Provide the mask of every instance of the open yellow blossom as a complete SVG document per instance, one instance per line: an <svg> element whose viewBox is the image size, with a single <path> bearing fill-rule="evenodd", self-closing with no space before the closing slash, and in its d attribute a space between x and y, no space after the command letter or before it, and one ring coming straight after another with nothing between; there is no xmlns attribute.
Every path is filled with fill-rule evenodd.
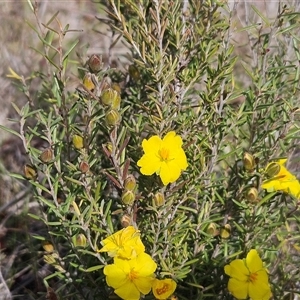
<svg viewBox="0 0 300 300"><path fill-rule="evenodd" d="M136 230L132 225L118 231L101 242L103 246L98 252L108 252L108 255L112 257L118 256L122 258L129 259L135 258L135 257L146 250L140 238L140 234L138 230Z"/></svg>
<svg viewBox="0 0 300 300"><path fill-rule="evenodd" d="M108 265L104 267L104 273L106 276L106 280L107 284L113 288L115 293L122 299L127 300L138 300L142 297L140 296L148 294L151 290L154 278L154 273L157 267L156 263L153 260L147 253L142 253L135 258L130 260L123 259L116 257L114 259L114 264Z"/></svg>
<svg viewBox="0 0 300 300"><path fill-rule="evenodd" d="M281 159L276 162L272 162L268 164L266 168L266 172L271 178L263 181L262 188L267 190L269 192L277 191L281 191L289 194L299 199L300 193L300 184L296 177L287 170L284 165L287 159Z"/></svg>
<svg viewBox="0 0 300 300"><path fill-rule="evenodd" d="M252 249L248 254L245 260L237 259L233 261L228 265L224 266L225 273L231 277L228 283L228 289L233 296L238 299L246 299L249 297L253 300L269 300L271 296L271 292L268 280L268 275L266 270L263 266L263 263L258 254L256 250Z"/></svg>
<svg viewBox="0 0 300 300"><path fill-rule="evenodd" d="M140 170L142 174L147 175L151 175L155 173L159 175L164 185L174 182L180 177L181 171L186 170L187 166L188 166L186 156L184 151L182 148L182 141L181 137L177 135L174 131L169 131L163 139L156 135L148 139L149 140L144 139L142 143L144 154L137 164L141 168Z"/></svg>
<svg viewBox="0 0 300 300"><path fill-rule="evenodd" d="M152 290L153 293L156 299L166 299L171 296L174 292L176 288L177 285L175 281L171 279L162 279L164 280L155 279L153 283Z"/></svg>

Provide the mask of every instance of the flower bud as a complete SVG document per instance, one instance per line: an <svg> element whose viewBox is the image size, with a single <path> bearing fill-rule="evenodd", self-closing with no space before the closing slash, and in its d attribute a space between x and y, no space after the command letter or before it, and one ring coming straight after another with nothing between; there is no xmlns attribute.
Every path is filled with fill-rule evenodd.
<svg viewBox="0 0 300 300"><path fill-rule="evenodd" d="M78 135L74 135L72 140L73 144L76 149L82 149L84 145L83 144L83 139L82 137Z"/></svg>
<svg viewBox="0 0 300 300"><path fill-rule="evenodd" d="M254 204L258 202L258 190L256 188L252 187L251 188L247 190L245 197L251 204Z"/></svg>
<svg viewBox="0 0 300 300"><path fill-rule="evenodd" d="M121 218L121 224L123 228L125 228L131 225L132 225L132 221L131 217L127 214L124 214Z"/></svg>
<svg viewBox="0 0 300 300"><path fill-rule="evenodd" d="M53 158L53 152L51 148L48 148L46 149L42 152L40 156L40 160L45 163L46 163L50 162Z"/></svg>
<svg viewBox="0 0 300 300"><path fill-rule="evenodd" d="M111 84L111 88L116 91L120 94L121 94L121 89L119 84L115 82Z"/></svg>
<svg viewBox="0 0 300 300"><path fill-rule="evenodd" d="M220 234L221 238L226 239L230 237L231 230L231 226L228 224L227 224L221 229Z"/></svg>
<svg viewBox="0 0 300 300"><path fill-rule="evenodd" d="M164 205L165 201L165 198L163 193L159 192L157 192L154 196L154 202L157 207L159 207L163 205Z"/></svg>
<svg viewBox="0 0 300 300"><path fill-rule="evenodd" d="M37 172L35 167L31 165L27 164L24 167L24 175L26 179L31 180L35 180L37 177Z"/></svg>
<svg viewBox="0 0 300 300"><path fill-rule="evenodd" d="M89 164L85 161L81 161L79 165L79 168L82 173L87 173L89 170Z"/></svg>
<svg viewBox="0 0 300 300"><path fill-rule="evenodd" d="M93 54L92 54L89 59L87 63L89 67L91 72L93 73L97 73L101 70L103 66L102 59L99 55Z"/></svg>
<svg viewBox="0 0 300 300"><path fill-rule="evenodd" d="M136 81L140 79L140 73L138 69L135 65L133 65L133 64L129 66L128 71L130 76L132 80Z"/></svg>
<svg viewBox="0 0 300 300"><path fill-rule="evenodd" d="M132 191L128 190L122 193L122 198L121 198L123 203L127 205L132 205L134 203L135 199L135 195Z"/></svg>
<svg viewBox="0 0 300 300"><path fill-rule="evenodd" d="M105 120L108 126L113 126L117 125L120 121L121 118L119 112L113 109L112 109L108 111L105 116Z"/></svg>
<svg viewBox="0 0 300 300"><path fill-rule="evenodd" d="M243 157L243 161L244 167L246 170L251 172L252 171L255 169L256 165L254 157L250 153L246 152L245 152Z"/></svg>
<svg viewBox="0 0 300 300"><path fill-rule="evenodd" d="M136 186L136 182L135 178L131 173L130 176L129 174L125 180L124 185L124 186L126 190L134 191L132 190L134 190Z"/></svg>
<svg viewBox="0 0 300 300"><path fill-rule="evenodd" d="M113 151L113 146L111 142L106 142L108 143L102 144L102 146L103 150L108 157L110 157Z"/></svg>
<svg viewBox="0 0 300 300"><path fill-rule="evenodd" d="M50 253L54 251L54 248L52 243L48 241L43 241L42 244L43 249L47 252Z"/></svg>
<svg viewBox="0 0 300 300"><path fill-rule="evenodd" d="M212 236L215 236L219 234L219 230L217 228L217 224L215 223L210 223L207 229L207 233Z"/></svg>
<svg viewBox="0 0 300 300"><path fill-rule="evenodd" d="M265 171L266 175L270 178L271 178L277 175L280 171L280 165L278 163L274 162L270 163L269 163Z"/></svg>
<svg viewBox="0 0 300 300"><path fill-rule="evenodd" d="M87 90L88 89L89 91L93 91L95 89L95 85L92 79L92 74L90 73L86 73L83 79L83 84Z"/></svg>
<svg viewBox="0 0 300 300"><path fill-rule="evenodd" d="M119 93L115 90L111 88L106 88L108 89L103 90L100 97L101 101L102 104L106 106L112 106L112 105L115 101L115 105L119 102L120 104L120 100L118 100L117 98L121 99Z"/></svg>
<svg viewBox="0 0 300 300"><path fill-rule="evenodd" d="M87 244L87 240L84 234L80 233L80 234L75 235L72 237L72 241L75 247L86 247Z"/></svg>

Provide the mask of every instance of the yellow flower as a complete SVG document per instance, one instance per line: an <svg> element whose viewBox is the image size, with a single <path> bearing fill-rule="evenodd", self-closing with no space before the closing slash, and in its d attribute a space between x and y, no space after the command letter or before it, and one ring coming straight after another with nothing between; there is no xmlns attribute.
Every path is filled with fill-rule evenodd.
<svg viewBox="0 0 300 300"><path fill-rule="evenodd" d="M175 290L177 285L175 281L171 279L162 279L164 280L155 279L153 283L152 290L154 295L156 299L166 299L173 294Z"/></svg>
<svg viewBox="0 0 300 300"><path fill-rule="evenodd" d="M106 280L107 284L113 288L115 293L121 298L127 300L140 300L141 294L144 295L148 294L151 290L152 285L154 278L154 273L157 267L156 263L152 259L147 253L142 253L135 258L130 260L126 260L116 257L114 259L114 264L108 265L104 267L104 273L106 276Z"/></svg>
<svg viewBox="0 0 300 300"><path fill-rule="evenodd" d="M268 275L266 270L263 266L263 263L258 254L256 250L252 249L248 254L245 260L239 259L234 260L228 265L224 266L225 273L231 277L228 283L228 289L235 298L240 299L246 299L249 297L253 300L266 300L270 299L271 295L270 287L268 281Z"/></svg>
<svg viewBox="0 0 300 300"><path fill-rule="evenodd" d="M272 162L267 165L266 170L267 174L271 175L271 178L267 180L264 180L262 184L262 188L267 190L269 192L277 191L281 191L292 195L297 198L299 198L300 192L300 184L296 177L287 170L284 165L287 159L281 159L276 162Z"/></svg>
<svg viewBox="0 0 300 300"><path fill-rule="evenodd" d="M182 141L181 137L177 135L174 131L170 131L162 140L159 136L152 136L149 140L143 139L142 146L145 154L142 157L137 163L137 165L142 168L140 170L142 174L147 175L151 175L155 173L159 175L164 185L174 182L179 178L181 171L186 169L188 165L187 162L186 156L182 147Z"/></svg>
<svg viewBox="0 0 300 300"><path fill-rule="evenodd" d="M123 229L122 229L102 241L101 244L104 246L98 252L108 252L108 255L112 257L118 256L122 258L129 259L135 258L135 257L146 250L140 238L139 230L138 232L133 226L129 226Z"/></svg>

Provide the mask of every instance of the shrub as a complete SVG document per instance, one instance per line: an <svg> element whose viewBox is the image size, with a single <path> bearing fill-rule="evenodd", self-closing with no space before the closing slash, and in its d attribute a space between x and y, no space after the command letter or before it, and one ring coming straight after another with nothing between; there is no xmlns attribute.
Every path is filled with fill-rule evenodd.
<svg viewBox="0 0 300 300"><path fill-rule="evenodd" d="M43 222L48 230L47 235L34 237L44 242L44 261L54 267L52 274L43 279L47 287L51 279L58 278L52 292L70 299L108 299L115 291L106 284L103 268L113 259L99 251L102 247L101 241L129 225L138 228L146 251L157 264L156 278L170 278L177 282L176 296L180 299L233 299L227 289L228 277L224 272L224 266L236 258L245 258L250 249L257 249L268 268L272 292L275 300L294 295L299 284L297 233L299 227L296 203L299 193L290 195L289 180L286 189L263 190L260 183L275 180L283 165L276 162L276 158L288 156L295 149L298 135L299 60L298 15L291 7L281 6L275 19L270 21L256 7L251 8L261 21L239 29L247 33L250 41L250 58L236 56L233 39L236 28L233 12L221 1L110 1L106 5L106 16L98 20L108 26L111 37L110 50L121 40L127 52L112 67L113 57L110 51L104 59L97 52L83 61L74 56L78 42L64 44L65 36L71 33L55 15L42 29L31 25L43 44L43 50L38 50L47 63L47 72L35 73L42 83L36 96L28 94L28 103L21 108L14 106L20 117L20 133L13 132L21 138L30 161L25 167L25 176L13 175L19 178L29 180L42 213L30 216ZM10 76L21 83L25 92L31 83L12 71ZM163 137L174 131L178 140L162 142ZM177 155L181 150L180 163L165 163ZM274 159L271 171L265 166ZM73 85L75 68L77 88ZM292 182L299 182L290 172ZM145 299L154 299L151 293ZM155 152L160 155L155 162ZM184 156L188 160L185 168Z"/></svg>

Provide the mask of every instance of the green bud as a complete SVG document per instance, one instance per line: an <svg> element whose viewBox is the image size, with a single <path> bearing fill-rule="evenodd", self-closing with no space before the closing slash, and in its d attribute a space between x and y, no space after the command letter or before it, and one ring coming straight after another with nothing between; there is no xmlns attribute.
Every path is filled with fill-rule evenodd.
<svg viewBox="0 0 300 300"><path fill-rule="evenodd" d="M128 69L129 74L132 80L136 81L140 79L140 73L138 69L135 65L130 65Z"/></svg>
<svg viewBox="0 0 300 300"><path fill-rule="evenodd" d="M122 193L122 198L121 198L123 203L127 205L132 205L134 203L135 199L135 195L132 191L128 190L127 190Z"/></svg>
<svg viewBox="0 0 300 300"><path fill-rule="evenodd" d="M80 233L80 234L75 235L72 237L72 241L75 247L86 247L87 244L87 240L84 234Z"/></svg>
<svg viewBox="0 0 300 300"><path fill-rule="evenodd" d="M251 204L254 204L258 202L258 190L256 188L252 187L251 188L247 190L245 197Z"/></svg>
<svg viewBox="0 0 300 300"><path fill-rule="evenodd" d="M113 106L111 105L117 106L119 102L119 106L120 104L120 94L115 90L111 88L106 88L108 89L103 90L100 97L101 101L102 104L106 106Z"/></svg>
<svg viewBox="0 0 300 300"><path fill-rule="evenodd" d="M280 171L280 165L277 163L275 162L271 162L273 163L270 163L267 167L265 171L266 175L270 178L272 178L277 175Z"/></svg>
<svg viewBox="0 0 300 300"><path fill-rule="evenodd" d="M255 169L256 165L254 157L250 153L246 152L245 151L243 158L243 162L244 166L247 171L253 171Z"/></svg>
<svg viewBox="0 0 300 300"><path fill-rule="evenodd" d="M99 55L93 54L92 54L89 59L87 63L89 67L91 72L96 73L97 73L101 70L103 66L102 59Z"/></svg>
<svg viewBox="0 0 300 300"><path fill-rule="evenodd" d="M230 237L231 233L231 226L229 224L225 224L225 226L221 229L220 234L221 238L226 239L228 239Z"/></svg>
<svg viewBox="0 0 300 300"><path fill-rule="evenodd" d="M134 191L132 190L134 190L136 186L136 182L135 178L131 173L130 176L129 174L125 180L124 185L124 186L126 190Z"/></svg>
<svg viewBox="0 0 300 300"><path fill-rule="evenodd" d="M154 202L157 207L159 207L163 205L164 205L165 201L165 198L163 193L159 192L157 192L154 196Z"/></svg>
<svg viewBox="0 0 300 300"><path fill-rule="evenodd" d="M84 145L83 144L83 139L82 137L78 135L74 135L72 139L73 144L76 149L82 149Z"/></svg>
<svg viewBox="0 0 300 300"><path fill-rule="evenodd" d="M93 91L95 89L95 85L92 79L92 74L90 73L86 73L83 79L83 84L87 90L88 89L89 91Z"/></svg>
<svg viewBox="0 0 300 300"><path fill-rule="evenodd" d="M121 88L119 84L117 83L112 83L111 86L111 88L118 92L120 95L121 93Z"/></svg>
<svg viewBox="0 0 300 300"><path fill-rule="evenodd" d="M108 111L105 116L105 119L108 126L114 126L118 124L119 124L121 117L118 111L117 111L113 109L112 109Z"/></svg>
<svg viewBox="0 0 300 300"><path fill-rule="evenodd" d="M218 235L219 232L217 228L217 224L215 223L210 223L207 229L207 233L212 236L214 236Z"/></svg>

